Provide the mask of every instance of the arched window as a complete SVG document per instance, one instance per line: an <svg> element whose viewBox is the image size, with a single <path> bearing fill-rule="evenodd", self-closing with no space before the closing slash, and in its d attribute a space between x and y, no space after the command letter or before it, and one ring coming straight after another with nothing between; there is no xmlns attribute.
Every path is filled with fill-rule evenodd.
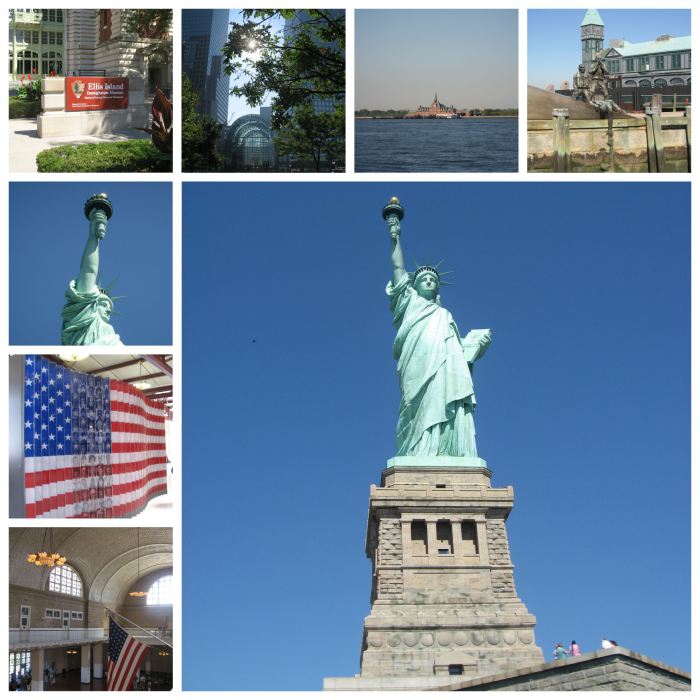
<svg viewBox="0 0 700 700"><path fill-rule="evenodd" d="M673 78L670 80L670 84L673 85L684 85L684 80L680 78Z"/></svg>
<svg viewBox="0 0 700 700"><path fill-rule="evenodd" d="M644 79L639 81L639 87L651 87L651 81L646 79Z"/></svg>
<svg viewBox="0 0 700 700"><path fill-rule="evenodd" d="M654 87L663 87L667 86L667 81L664 79L658 78L654 80Z"/></svg>
<svg viewBox="0 0 700 700"><path fill-rule="evenodd" d="M76 597L82 597L82 582L79 575L73 568L68 565L54 567L50 573L48 590Z"/></svg>
<svg viewBox="0 0 700 700"><path fill-rule="evenodd" d="M162 577L153 583L148 592L147 601L147 605L172 605L173 601L172 588L172 575L167 575Z"/></svg>
<svg viewBox="0 0 700 700"><path fill-rule="evenodd" d="M636 87L636 82L633 80L626 80L624 84L625 86L632 87Z"/></svg>

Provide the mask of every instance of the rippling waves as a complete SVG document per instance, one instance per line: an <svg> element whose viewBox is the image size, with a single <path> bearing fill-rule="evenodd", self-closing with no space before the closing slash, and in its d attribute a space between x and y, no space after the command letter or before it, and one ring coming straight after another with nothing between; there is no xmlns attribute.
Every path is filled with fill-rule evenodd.
<svg viewBox="0 0 700 700"><path fill-rule="evenodd" d="M355 172L518 172L518 120L514 118L470 118L462 119L401 120L355 119Z"/></svg>

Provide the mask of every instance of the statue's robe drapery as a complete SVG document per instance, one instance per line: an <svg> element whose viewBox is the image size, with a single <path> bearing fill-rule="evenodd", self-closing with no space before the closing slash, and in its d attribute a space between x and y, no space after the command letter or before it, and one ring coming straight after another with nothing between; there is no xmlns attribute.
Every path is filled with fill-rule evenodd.
<svg viewBox="0 0 700 700"><path fill-rule="evenodd" d="M76 280L71 280L65 294L66 299L62 312L63 325L61 336L62 345L122 345L119 337L109 323L113 308L113 302L108 295L97 289L91 292L78 292L76 288Z"/></svg>
<svg viewBox="0 0 700 700"><path fill-rule="evenodd" d="M477 458L473 412L475 403L472 376L465 356L457 326L450 313L437 303L422 299L411 285L409 276L406 272L398 284L388 283L387 288L397 334L393 348L402 395L397 430L397 455L426 456L445 455Z"/></svg>

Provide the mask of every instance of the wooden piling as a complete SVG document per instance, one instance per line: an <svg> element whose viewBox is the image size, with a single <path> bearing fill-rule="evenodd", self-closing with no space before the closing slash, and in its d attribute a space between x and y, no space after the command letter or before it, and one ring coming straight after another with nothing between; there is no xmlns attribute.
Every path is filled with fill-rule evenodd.
<svg viewBox="0 0 700 700"><path fill-rule="evenodd" d="M553 109L552 113L553 125L554 172L570 172L570 163L571 159L570 146L569 111L566 109Z"/></svg>
<svg viewBox="0 0 700 700"><path fill-rule="evenodd" d="M645 117L647 140L648 167L650 173L654 173L658 172L657 163L656 152L655 135L652 120L652 110L648 106L645 110Z"/></svg>
<svg viewBox="0 0 700 700"><path fill-rule="evenodd" d="M652 110L652 126L654 133L657 167L658 172L665 172L665 162L663 138L661 119L661 114L660 110Z"/></svg>
<svg viewBox="0 0 700 700"><path fill-rule="evenodd" d="M685 116L687 121L686 126L687 153L688 172L691 172L691 105L687 105L685 108Z"/></svg>

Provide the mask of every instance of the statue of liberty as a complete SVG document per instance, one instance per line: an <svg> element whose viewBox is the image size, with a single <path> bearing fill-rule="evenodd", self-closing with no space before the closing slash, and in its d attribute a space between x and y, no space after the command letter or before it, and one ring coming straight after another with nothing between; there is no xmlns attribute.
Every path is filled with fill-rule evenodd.
<svg viewBox="0 0 700 700"><path fill-rule="evenodd" d="M62 345L122 345L118 336L110 323L113 306L113 300L107 290L98 287L99 251L99 241L105 238L107 223L112 214L112 204L105 193L94 195L85 203L84 212L90 223L87 243L84 248L78 278L70 281L65 294L66 299L62 312L63 321L61 339Z"/></svg>
<svg viewBox="0 0 700 700"><path fill-rule="evenodd" d="M406 271L400 240L400 223L404 211L397 198L392 198L382 211L391 237L393 276L386 289L389 296L396 334L393 349L401 391L401 399L397 432L397 456L449 456L477 458L476 437L473 415L476 403L472 378L473 364L483 356L491 341L491 331L486 329L471 331L465 338L461 338L457 325L449 311L442 307L439 292L441 277L438 266L422 265L411 274Z"/></svg>

